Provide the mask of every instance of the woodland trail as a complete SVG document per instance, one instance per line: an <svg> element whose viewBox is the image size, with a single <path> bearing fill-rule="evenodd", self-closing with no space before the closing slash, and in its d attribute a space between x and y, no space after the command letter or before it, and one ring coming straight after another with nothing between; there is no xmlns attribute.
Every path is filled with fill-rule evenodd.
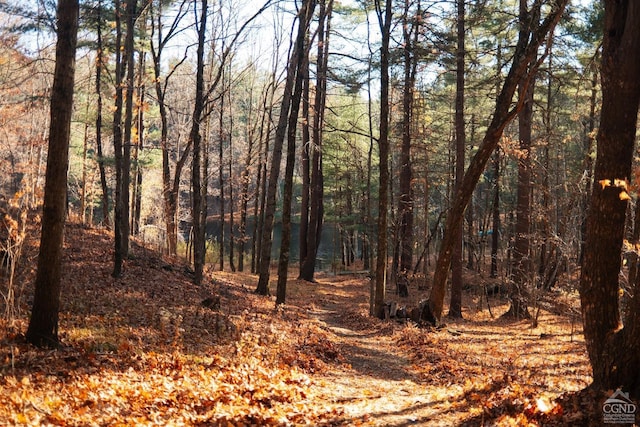
<svg viewBox="0 0 640 427"><path fill-rule="evenodd" d="M563 392L580 389L588 383L581 335L567 319L545 312L541 315L539 328L533 328L526 322L507 322L489 317L487 310L480 310L478 298L465 294L465 320L452 321L443 329L419 329L410 323L402 324L392 320L384 322L368 317L368 281L365 277L343 276L323 276L314 284L297 282L292 302L306 308L309 319L325 332L341 356L342 364L332 366L318 378L318 396L327 405L343 413L343 419L330 425L423 426L463 426L486 425L486 421L504 416L508 420L503 425L509 425L508 418L516 407L522 409L528 405L532 413L537 411L535 400L549 404ZM419 297L415 288L411 299L406 301L389 294L389 298L413 306ZM494 311L507 310L504 301L495 300ZM557 348L549 350L553 340L558 340Z"/></svg>
<svg viewBox="0 0 640 427"><path fill-rule="evenodd" d="M406 354L400 350L389 327L381 330L361 329L341 320L341 311L345 305L330 303L323 307L310 311L311 318L316 320L322 328L330 332L336 338L336 344L345 360L345 364L326 374L320 383L323 389L321 393L329 404L339 407L344 411L345 423L351 420L359 420L377 425L399 426L418 425L447 425L444 419L439 423L433 418L439 414L432 408L438 403L431 401L419 379L411 370L411 363Z"/></svg>
<svg viewBox="0 0 640 427"><path fill-rule="evenodd" d="M584 425L588 417L580 405L554 403L557 397L583 389L591 380L582 336L570 306L577 303L576 293L560 291L543 300L537 328L527 321L505 321L490 314L479 298L478 289L468 288L463 295L463 320L450 321L444 329L421 328L410 322L382 321L368 315L369 280L362 274L317 274L317 284L292 279L287 282L287 305L275 309L275 298L255 295L256 275L209 270L205 284L194 286L188 264L177 258L166 258L140 245L134 245L123 278L111 278L111 236L105 231L69 225L66 234L60 334L64 350L35 349L24 341L31 290L27 287L18 300L21 315L10 322L0 318L0 426L28 425L253 426L377 426ZM28 245L22 282L31 284L37 247ZM425 293L412 286L409 299L396 301L412 308ZM506 300L491 297L492 313L497 316L507 310ZM470 277L467 283L478 283L479 277ZM398 299L389 291L387 300Z"/></svg>

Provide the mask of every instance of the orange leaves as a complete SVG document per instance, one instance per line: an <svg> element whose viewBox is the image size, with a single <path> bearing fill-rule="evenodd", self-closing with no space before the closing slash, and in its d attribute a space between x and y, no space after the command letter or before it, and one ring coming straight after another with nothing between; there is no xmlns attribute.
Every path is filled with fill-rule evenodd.
<svg viewBox="0 0 640 427"><path fill-rule="evenodd" d="M110 235L71 224L67 229L61 337L68 348L57 351L38 351L20 341L20 335L9 336L0 346L0 420L22 425L201 425L232 426L269 425L444 425L536 425L559 419L571 420L576 411L554 401L556 390L575 390L586 385L589 379L583 345L572 340L576 337L566 318L542 312L539 320L545 329L532 330L529 324L507 323L479 318L480 314L466 311L467 319L443 329L425 329L369 318L366 278L337 276L323 277L313 284L300 281L290 282L291 297L286 306L274 311L272 299L254 295L255 275L218 272L200 288L192 285L182 266L163 268L171 261L134 244L124 279L115 280L109 276ZM203 295L220 295L221 302L219 312L201 306ZM554 339L539 339L543 332Z"/></svg>
<svg viewBox="0 0 640 427"><path fill-rule="evenodd" d="M600 185L603 190L608 187L614 187L619 189L619 200L624 201L631 200L631 196L629 195L630 187L629 183L627 179L603 179L598 181Z"/></svg>

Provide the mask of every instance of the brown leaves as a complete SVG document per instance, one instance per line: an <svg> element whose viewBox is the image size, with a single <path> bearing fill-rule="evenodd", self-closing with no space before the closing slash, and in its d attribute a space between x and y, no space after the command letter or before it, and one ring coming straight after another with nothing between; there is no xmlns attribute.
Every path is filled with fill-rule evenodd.
<svg viewBox="0 0 640 427"><path fill-rule="evenodd" d="M18 334L4 339L0 346L0 420L22 425L277 425L345 425L426 424L436 419L450 425L486 420L499 425L538 424L559 419L568 420L578 411L554 402L558 390L576 390L586 385L589 379L583 344L574 342L567 319L544 312L539 319L541 327L533 331L528 323L503 323L483 317L483 313L465 312L467 319L440 330L429 330L368 317L367 280L357 276L319 278L319 283L291 281L288 305L274 311L274 300L254 295L255 275L216 272L201 288L192 285L182 266L163 268L170 262L141 247L133 246L134 257L127 261L124 279L115 280L110 277L110 235L72 225L67 232L61 335L66 349L46 352L26 345ZM217 310L202 306L202 301L213 294L221 298ZM543 333L554 339L539 339ZM26 317L19 326L26 328Z"/></svg>

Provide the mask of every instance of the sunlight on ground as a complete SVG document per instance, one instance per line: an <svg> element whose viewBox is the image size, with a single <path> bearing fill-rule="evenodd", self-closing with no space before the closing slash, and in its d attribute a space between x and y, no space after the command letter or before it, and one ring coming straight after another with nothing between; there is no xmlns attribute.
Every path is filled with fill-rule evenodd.
<svg viewBox="0 0 640 427"><path fill-rule="evenodd" d="M478 425L487 420L496 425L540 424L559 425L577 413L562 414L554 400L561 394L583 388L591 381L582 336L574 311L565 311L572 301L566 294L550 299L563 301L560 305L543 301L535 329L529 321L507 321L497 317L506 311L506 302L498 297L482 300L472 289L463 297L465 320L448 320L444 328L421 328L410 322L382 321L368 316L369 279L363 275L318 275L318 284L290 279L286 306L275 310L275 298L255 295L257 276L245 273L214 272L200 288L192 285L183 265L174 266L143 248L136 248L136 258L127 261L125 277L117 280L110 277L110 265L95 262L97 252L109 253L107 237L92 231L89 238L81 228L72 228L68 235L69 257L66 261L60 331L65 348L56 351L35 349L25 344L20 331L26 330L27 297L20 311L24 314L11 325L0 321L3 335L0 353L0 420L11 425L201 425L300 425L363 426L412 425L445 426ZM390 290L386 297L411 307L426 295L413 286L410 299L400 299ZM220 310L204 306L201 301L212 295L220 295Z"/></svg>

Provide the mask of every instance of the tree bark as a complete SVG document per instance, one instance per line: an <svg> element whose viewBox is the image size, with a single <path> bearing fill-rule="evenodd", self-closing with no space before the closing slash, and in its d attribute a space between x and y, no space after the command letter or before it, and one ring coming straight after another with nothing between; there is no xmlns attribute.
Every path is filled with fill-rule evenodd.
<svg viewBox="0 0 640 427"><path fill-rule="evenodd" d="M218 183L220 194L220 225L218 238L219 244L219 270L224 272L225 244L225 212L226 208L224 170L225 169L224 150L224 142L227 137L224 130L225 126L224 120L225 112L225 107L226 91L223 90L219 98L219 118L218 137L219 141L218 152ZM223 71L223 86L226 72L225 74ZM230 134L228 136L230 139Z"/></svg>
<svg viewBox="0 0 640 427"><path fill-rule="evenodd" d="M383 8L380 0L376 0L375 2L382 39L380 71L381 75L380 100L380 135L378 140L379 158L379 195L377 227L377 250L374 295L374 302L372 308L373 315L380 318L384 318L384 302L386 287L387 249L388 245L387 232L387 211L389 203L389 184L390 180L389 171L389 91L390 83L389 73L390 39L392 11L392 0L386 0Z"/></svg>
<svg viewBox="0 0 640 427"><path fill-rule="evenodd" d="M491 254L490 278L497 278L498 272L498 261L499 239L501 226L500 211L500 150L496 149L494 153L493 165L494 169L493 185L494 185L493 191L492 214Z"/></svg>
<svg viewBox="0 0 640 427"><path fill-rule="evenodd" d="M531 281L532 264L530 256L530 227L531 205L531 162L533 99L533 92L535 77L533 77L528 85L520 88L519 93L519 98L524 99L524 104L518 116L519 122L519 143L518 170L516 208L515 241L513 248L512 264L509 291L510 307L505 316L518 319L523 318L531 318L528 309L528 287Z"/></svg>
<svg viewBox="0 0 640 427"><path fill-rule="evenodd" d="M113 139L116 181L115 185L114 210L114 267L111 275L116 278L122 275L123 264L126 253L123 252L123 246L122 242L126 233L125 230L127 226L126 212L123 211L124 207L123 198L124 187L123 183L124 177L123 130L122 118L123 110L123 85L124 63L121 50L122 42L121 4L120 0L115 0L115 27L116 34L115 47L115 100L113 122Z"/></svg>
<svg viewBox="0 0 640 427"><path fill-rule="evenodd" d="M96 114L96 142L97 158L102 194L102 207L103 223L105 227L110 228L109 205L109 195L104 160L102 138L102 113L103 109L102 86L102 72L105 60L104 58L102 34L102 2L99 0L97 8L97 49L96 66L95 89L97 97Z"/></svg>
<svg viewBox="0 0 640 427"><path fill-rule="evenodd" d="M134 204L132 209L130 230L132 235L138 235L140 232L142 197L142 188L143 180L142 163L140 160L140 154L144 147L144 138L145 134L144 125L144 115L145 93L144 75L146 66L146 52L139 51L138 70L136 88L135 126L137 139L133 148L133 163L134 169L133 200Z"/></svg>
<svg viewBox="0 0 640 427"><path fill-rule="evenodd" d="M299 243L299 258L300 262L299 271L299 278L303 278L303 265L308 253L307 248L307 237L309 230L310 197L311 193L311 155L312 151L311 147L310 120L310 88L309 65L308 61L305 61L305 67L300 71L304 74L303 81L302 114L301 133L301 188Z"/></svg>
<svg viewBox="0 0 640 427"><path fill-rule="evenodd" d="M305 0L299 12L299 20L298 31L293 50L289 60L279 119L276 129L271 163L269 173L264 214L264 222L261 237L261 247L258 284L255 292L261 295L269 295L269 284L272 242L272 236L276 207L276 196L284 142L287 132L289 115L295 80L301 68L304 55L305 37L307 29L303 23L310 21L305 18L306 14L312 13L315 6L314 0Z"/></svg>
<svg viewBox="0 0 640 427"><path fill-rule="evenodd" d="M532 263L530 253L530 240L531 192L531 161L534 91L536 75L532 73L532 77L526 82L522 82L518 87L518 98L524 101L518 116L519 144L517 190L515 235L509 291L510 307L504 316L516 318L531 318L528 309L528 287L532 270ZM520 8L519 19L521 37L528 38L540 18L533 13L527 10L527 0L520 0Z"/></svg>
<svg viewBox="0 0 640 427"><path fill-rule="evenodd" d="M415 16L410 17L410 2L405 0L405 10L403 16L404 68L402 139L400 158L400 174L399 185L400 193L398 207L400 226L399 232L400 248L399 273L404 274L409 272L413 264L413 248L414 242L413 233L414 211L414 197L412 187L412 170L411 157L413 105L415 82L418 58L415 52L418 42L418 36L420 32L422 20L418 17L422 14L420 1L416 6Z"/></svg>
<svg viewBox="0 0 640 427"><path fill-rule="evenodd" d="M322 147L324 114L326 99L326 93L329 47L329 33L333 4L333 0L329 0L327 5L324 0L320 2L318 22L317 78L315 96L311 146L310 147L310 169L311 175L309 189L309 216L306 235L301 233L301 240L306 238L305 253L304 261L301 257L300 279L314 282L314 277L317 254L321 236L324 210L322 156Z"/></svg>
<svg viewBox="0 0 640 427"><path fill-rule="evenodd" d="M605 1L605 22L601 72L602 88L602 105L599 130L597 136L597 155L594 173L594 184L588 216L580 288L585 340L593 372L593 387L598 390L606 390L621 387L637 399L640 395L640 295L637 283L634 290L629 313L623 324L620 317L619 302L619 276L626 215L628 204L624 196L631 173L640 96L640 4L634 0Z"/></svg>
<svg viewBox="0 0 640 427"><path fill-rule="evenodd" d="M74 83L79 7L78 0L59 0L57 11L57 28L56 59L51 99L48 155L47 162L41 237L35 285L35 292L30 321L26 335L27 340L37 346L46 346L55 347L59 345L58 331L61 285L61 270L67 190L67 172L69 161L69 147L71 120L73 108Z"/></svg>
<svg viewBox="0 0 640 427"><path fill-rule="evenodd" d="M192 124L189 139L193 147L192 166L192 212L193 244L194 272L194 284L202 283L206 249L205 225L202 221L203 213L206 205L203 199L203 179L202 175L203 153L201 130L201 122L204 111L204 50L208 4L208 0L201 0L201 8L198 26L198 38L196 76L196 88L194 102L194 108L192 116ZM196 1L194 7L198 6Z"/></svg>
<svg viewBox="0 0 640 427"><path fill-rule="evenodd" d="M464 112L465 60L465 0L457 0L457 41L456 64L456 88L455 109L456 151L455 186L454 195L461 186L464 177L465 149L466 142ZM452 232L456 235L452 263L451 296L448 316L454 318L462 318L462 286L463 224L461 220Z"/></svg>
<svg viewBox="0 0 640 427"><path fill-rule="evenodd" d="M256 188L257 186L257 193L254 205L254 217L255 225L253 234L252 251L252 258L251 273L257 273L259 269L260 263L262 239L262 233L264 226L264 216L266 203L267 183L267 163L269 148L269 141L271 133L271 119L273 107L274 92L272 88L263 101L263 113L261 121L258 152L259 156ZM272 73L271 88L275 87L275 73Z"/></svg>
<svg viewBox="0 0 640 427"><path fill-rule="evenodd" d="M593 166L593 161L592 152L595 141L594 130L595 130L598 84L598 71L596 66L592 64L592 70L590 104L589 116L584 124L583 147L583 154L584 158L583 162L584 168L583 176L585 177L584 191L583 196L581 201L583 206L583 212L587 212L592 190ZM579 262L582 265L583 259L586 231L586 213L581 223L580 249Z"/></svg>
<svg viewBox="0 0 640 427"><path fill-rule="evenodd" d="M305 29L303 50L297 67L294 89L291 100L287 130L287 151L284 181L282 216L282 233L278 267L278 275L276 295L276 306L286 303L286 287L287 283L291 241L291 219L293 192L293 176L295 164L296 148L297 125L305 75L304 70L308 68L308 38L309 26L315 4L311 2L307 5L308 9L300 16L299 27Z"/></svg>

